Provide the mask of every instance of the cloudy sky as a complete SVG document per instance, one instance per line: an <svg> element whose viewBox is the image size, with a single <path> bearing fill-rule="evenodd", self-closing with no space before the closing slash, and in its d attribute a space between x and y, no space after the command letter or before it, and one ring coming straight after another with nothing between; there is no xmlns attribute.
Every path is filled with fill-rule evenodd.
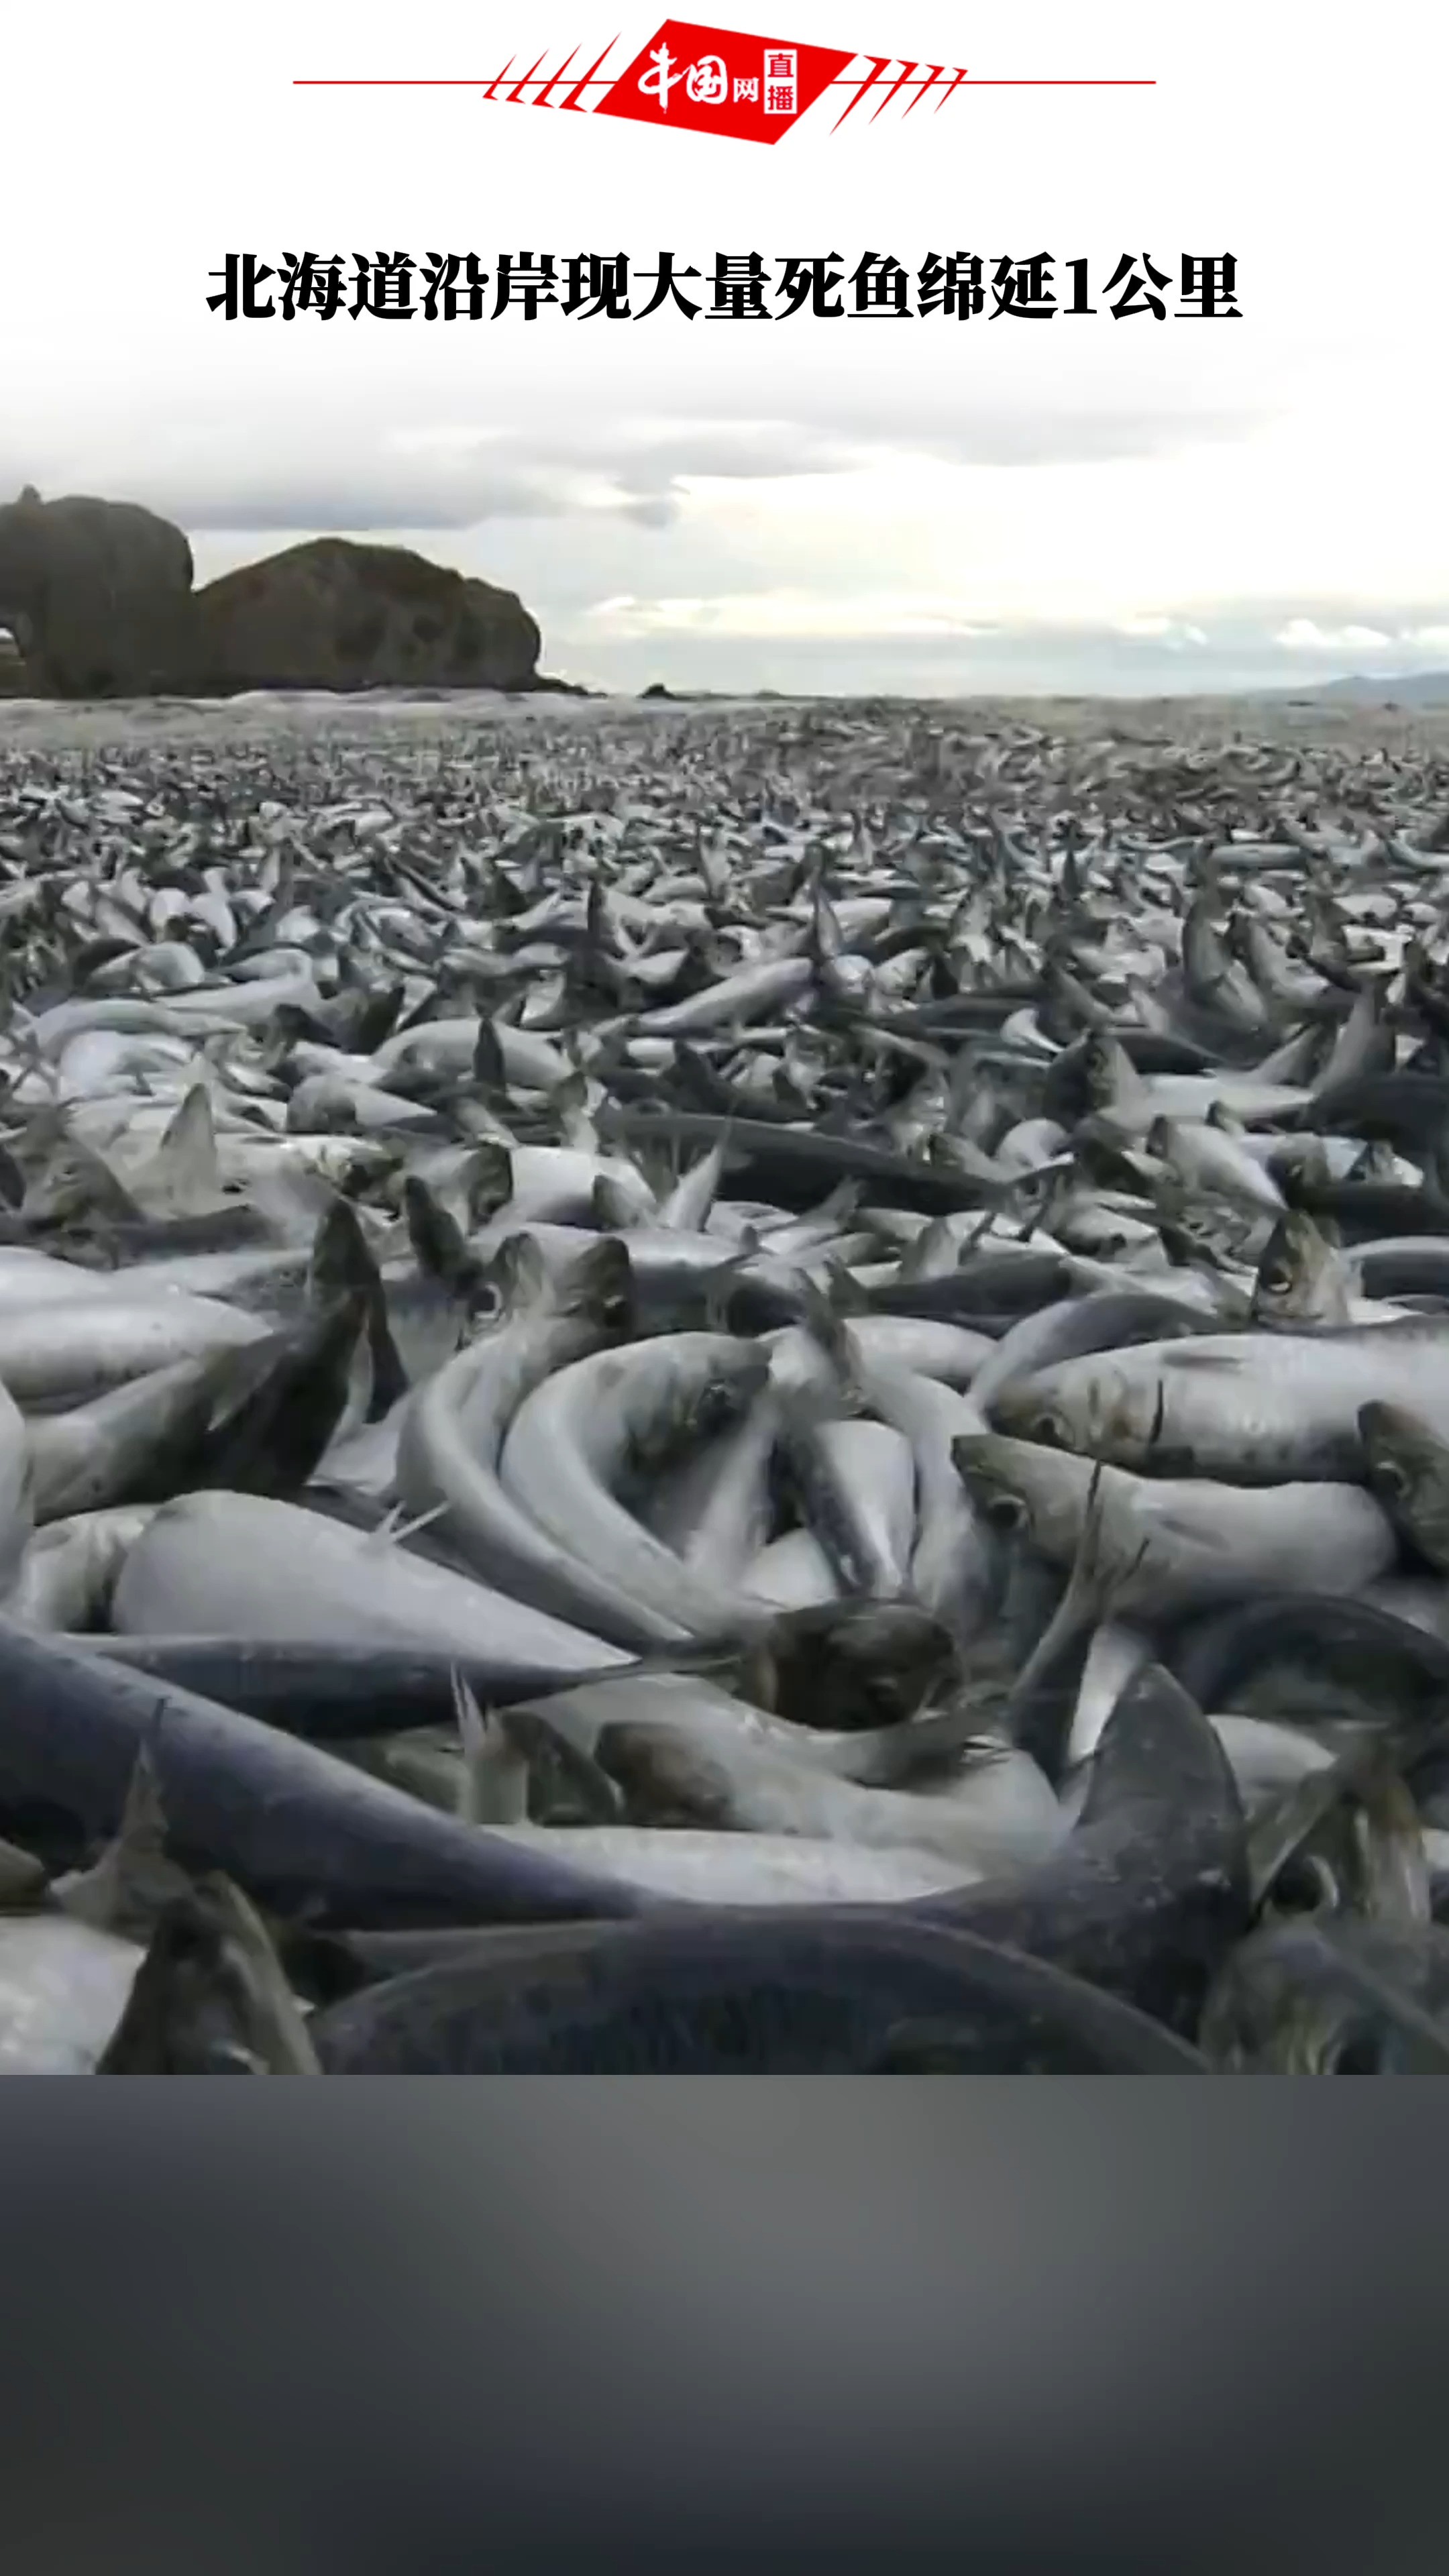
<svg viewBox="0 0 1449 2576"><path fill-rule="evenodd" d="M243 13L182 0L50 0L6 24L8 222L0 255L0 489L89 490L149 502L188 528L202 579L304 536L330 531L409 545L519 591L545 630L544 667L590 684L920 691L1144 691L1315 683L1343 671L1449 667L1449 558L1441 269L1446 13L1396 0L1354 19L1295 0L1223 0L1209 13L1122 1L971 12L922 0L791 0L779 26L748 0L723 13L767 37L868 50L889 39L974 76L943 108L849 119L827 98L773 148L482 99L475 87L294 87L301 78L471 82L601 52L620 70L659 22L605 0L466 7L455 0L251 0ZM620 252L651 268L661 247L708 270L717 252L860 255L1088 258L1098 279L1131 251L1176 274L1182 252L1236 254L1242 319L871 320L450 322L225 321L207 312L208 275L229 252L476 251ZM1117 76L1156 77L1154 88L994 86Z"/></svg>

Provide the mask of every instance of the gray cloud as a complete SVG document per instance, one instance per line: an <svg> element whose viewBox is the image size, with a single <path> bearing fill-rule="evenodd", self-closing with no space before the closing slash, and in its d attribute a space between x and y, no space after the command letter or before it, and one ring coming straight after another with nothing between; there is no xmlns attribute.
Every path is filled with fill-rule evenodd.
<svg viewBox="0 0 1449 2576"><path fill-rule="evenodd" d="M661 529L672 525L678 514L680 495L675 491L666 490L655 493L641 493L628 496L619 506L619 515L634 525L648 529Z"/></svg>
<svg viewBox="0 0 1449 2576"><path fill-rule="evenodd" d="M503 473L448 475L394 467L388 461L358 458L349 469L323 476L312 466L304 476L279 472L214 480L157 475L132 493L190 530L284 530L323 533L410 529L456 532L497 519L558 517L569 505L564 489L544 477Z"/></svg>
<svg viewBox="0 0 1449 2576"><path fill-rule="evenodd" d="M986 382L957 361L922 372L919 350L898 344L890 366L861 369L856 340L838 358L819 328L781 349L764 412L758 379L727 368L719 337L704 343L689 382L694 416L677 414L678 385L637 342L626 395L614 384L591 406L570 405L544 368L509 378L499 419L486 430L436 435L418 386L408 387L400 408L384 384L274 388L260 409L234 408L231 430L174 411L163 432L113 407L93 444L72 418L63 437L38 428L23 448L12 427L0 454L0 493L34 480L44 491L97 489L147 502L193 531L462 531L488 523L615 511L636 527L662 529L678 517L692 482L769 480L841 473L905 455L961 465L1027 469L1152 458L1245 438L1270 414L1184 384L1137 382L1124 362L1107 385L1093 380L1079 353L1033 393L1045 353L1029 350L1008 381Z"/></svg>
<svg viewBox="0 0 1449 2576"><path fill-rule="evenodd" d="M826 435L813 423L790 421L670 432L651 440L604 420L586 434L565 436L532 430L506 433L488 444L486 469L423 453L391 459L363 451L327 474L314 465L260 476L226 471L221 459L209 474L132 477L127 488L191 529L462 530L500 519L535 519L614 509L640 528L666 528L678 518L692 482L774 480L861 470L890 457L912 455L945 463L1021 469L1142 459L1245 436L1258 424L1250 414L1183 420L1151 415L1030 413L878 434ZM513 469L514 456L531 458L533 470Z"/></svg>
<svg viewBox="0 0 1449 2576"><path fill-rule="evenodd" d="M567 512L617 512L635 525L659 529L678 517L689 478L748 480L843 470L870 455L791 421L672 423L658 431L607 418L583 428L519 426L452 443L419 443L398 454L376 435L329 474L310 462L305 468L236 474L222 482L216 467L194 462L184 470L152 475L147 489L135 492L192 529L460 530L498 519L555 518Z"/></svg>
<svg viewBox="0 0 1449 2576"><path fill-rule="evenodd" d="M682 423L657 432L606 419L579 431L523 424L475 438L394 446L385 430L357 432L346 443L327 435L328 462L307 450L321 443L315 430L276 461L255 462L256 435L233 455L222 441L172 438L173 451L126 471L120 459L99 468L0 452L0 492L36 480L44 491L96 487L152 506L191 531L462 531L497 520L556 518L569 512L617 512L638 526L665 527L679 514L688 477L744 480L841 470L866 455L790 422Z"/></svg>

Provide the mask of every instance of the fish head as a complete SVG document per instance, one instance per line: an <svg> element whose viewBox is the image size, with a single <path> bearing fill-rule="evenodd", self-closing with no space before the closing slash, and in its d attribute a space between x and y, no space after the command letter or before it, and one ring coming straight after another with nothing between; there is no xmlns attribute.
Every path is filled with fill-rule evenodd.
<svg viewBox="0 0 1449 2576"><path fill-rule="evenodd" d="M1430 1561L1441 1569L1449 1564L1449 1447L1408 1409L1391 1403L1375 1400L1359 1410L1358 1425L1366 1462L1366 1481L1392 1519Z"/></svg>
<svg viewBox="0 0 1449 2576"><path fill-rule="evenodd" d="M993 1432L959 1435L952 1443L953 1463L982 1516L994 1527L1011 1534L1022 1533L1046 1553L1071 1553L1082 1516L1081 1469L1074 1473L1064 1459L1060 1442L1055 1448Z"/></svg>
<svg viewBox="0 0 1449 2576"><path fill-rule="evenodd" d="M1142 1087L1131 1060L1121 1043L1104 1030L1094 1029L1082 1040L1080 1063L1082 1080L1092 1109L1107 1112L1136 1098Z"/></svg>
<svg viewBox="0 0 1449 2576"><path fill-rule="evenodd" d="M469 1230L479 1230L499 1214L513 1195L513 1163L509 1147L498 1137L484 1137L478 1142L469 1162L464 1183L464 1194Z"/></svg>
<svg viewBox="0 0 1449 2576"><path fill-rule="evenodd" d="M1165 1249L1175 1265L1226 1274L1255 1256L1262 1225L1262 1211L1235 1205L1231 1200L1197 1191L1175 1163L1154 1191L1154 1218ZM1179 1129L1179 1153L1189 1151Z"/></svg>
<svg viewBox="0 0 1449 2576"><path fill-rule="evenodd" d="M1348 1321L1349 1309L1340 1256L1305 1210L1290 1207L1275 1224L1259 1261L1252 1297L1252 1320L1259 1325Z"/></svg>
<svg viewBox="0 0 1449 2576"><path fill-rule="evenodd" d="M779 1614L762 1646L771 1666L769 1707L787 1720L845 1731L893 1726L915 1716L931 1694L954 1676L957 1658L953 1637L938 1619L911 1601L844 1600Z"/></svg>
<svg viewBox="0 0 1449 2576"><path fill-rule="evenodd" d="M1117 1457L1111 1442L1131 1421L1133 1388L1108 1357L1094 1357L1088 1362L1067 1362L1009 1384L990 1400L991 1425L1014 1445L1025 1444L1092 1457ZM1144 1422L1144 1439L1151 1427L1150 1413Z"/></svg>
<svg viewBox="0 0 1449 2576"><path fill-rule="evenodd" d="M1293 1959L1273 1927L1240 1944L1219 1975L1205 2005L1198 2036L1202 2051L1221 2073L1319 2074L1329 2072L1337 2035L1337 2017L1323 2014L1320 1999L1306 1994L1296 1974Z"/></svg>
<svg viewBox="0 0 1449 2576"><path fill-rule="evenodd" d="M1362 1928L1352 1919L1314 1914L1260 1926L1230 1957L1205 2005L1199 2037L1203 2051L1220 2071L1322 2076L1436 2071L1440 2043L1413 2000L1379 1958L1359 1960Z"/></svg>
<svg viewBox="0 0 1449 2576"><path fill-rule="evenodd" d="M952 1457L963 1484L980 1513L995 1527L1013 1534L1030 1526L1029 1505L1007 1463L1012 1452L1021 1444L1010 1438L987 1433L962 1435L952 1441Z"/></svg>

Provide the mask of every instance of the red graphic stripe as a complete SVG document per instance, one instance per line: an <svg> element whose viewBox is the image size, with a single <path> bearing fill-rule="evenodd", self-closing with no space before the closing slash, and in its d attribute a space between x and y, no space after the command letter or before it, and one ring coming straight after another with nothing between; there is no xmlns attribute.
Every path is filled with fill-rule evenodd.
<svg viewBox="0 0 1449 2576"><path fill-rule="evenodd" d="M907 82L923 67L918 63L907 63L897 80L881 99L875 111L873 122Z"/></svg>
<svg viewBox="0 0 1449 2576"><path fill-rule="evenodd" d="M568 97L559 103L562 109L578 112L587 112L579 108L579 101L584 91L590 86L595 84L595 78L601 65L619 41L617 37L609 42L597 58L589 73L580 80Z"/></svg>
<svg viewBox="0 0 1449 2576"><path fill-rule="evenodd" d="M855 94L845 108L832 131L837 131L867 92L886 68L891 58L878 58L866 57L873 67L866 79L858 83L843 81L837 85L855 88Z"/></svg>
<svg viewBox="0 0 1449 2576"><path fill-rule="evenodd" d="M529 72L508 95L510 103L519 101L525 88L533 81L544 57L542 53ZM552 83L547 81L539 100L531 103L542 104L542 98Z"/></svg>
<svg viewBox="0 0 1449 2576"><path fill-rule="evenodd" d="M541 87L538 105L547 104L549 91L563 79L578 50L576 45L559 67L558 71L545 80Z"/></svg>
<svg viewBox="0 0 1449 2576"><path fill-rule="evenodd" d="M927 93L947 67L941 66L930 66L927 80L918 87L916 97L912 99L905 112L907 116Z"/></svg>

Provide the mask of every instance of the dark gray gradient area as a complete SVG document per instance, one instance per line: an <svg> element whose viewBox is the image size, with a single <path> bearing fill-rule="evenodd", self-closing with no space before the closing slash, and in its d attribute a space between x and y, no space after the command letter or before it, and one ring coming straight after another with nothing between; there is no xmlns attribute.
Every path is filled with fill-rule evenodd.
<svg viewBox="0 0 1449 2576"><path fill-rule="evenodd" d="M474 2083L257 2094L12 2091L5 2140L5 2314L0 2450L7 2570L105 2570L112 2576L597 2566L1196 2570L1302 2566L1376 2575L1435 2562L1442 2150L1432 2096L1412 2086L1341 2102L1332 2119L1280 2084L1186 2094L1167 2085L927 2086L768 2084Z"/></svg>

